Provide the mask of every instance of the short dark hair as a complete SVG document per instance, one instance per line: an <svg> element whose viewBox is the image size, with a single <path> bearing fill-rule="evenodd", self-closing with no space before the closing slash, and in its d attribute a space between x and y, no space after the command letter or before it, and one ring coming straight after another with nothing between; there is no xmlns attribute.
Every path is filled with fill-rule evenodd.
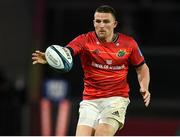
<svg viewBox="0 0 180 137"><path fill-rule="evenodd" d="M115 9L108 5L103 5L99 7L98 7L95 12L106 13L111 13L115 19L116 21L116 13Z"/></svg>

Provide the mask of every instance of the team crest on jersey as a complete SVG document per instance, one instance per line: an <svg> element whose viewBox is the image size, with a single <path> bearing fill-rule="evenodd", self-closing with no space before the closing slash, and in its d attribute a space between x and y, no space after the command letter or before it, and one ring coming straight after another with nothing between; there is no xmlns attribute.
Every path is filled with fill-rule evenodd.
<svg viewBox="0 0 180 137"><path fill-rule="evenodd" d="M117 55L118 57L122 57L126 54L126 50L121 50L119 51L118 51Z"/></svg>

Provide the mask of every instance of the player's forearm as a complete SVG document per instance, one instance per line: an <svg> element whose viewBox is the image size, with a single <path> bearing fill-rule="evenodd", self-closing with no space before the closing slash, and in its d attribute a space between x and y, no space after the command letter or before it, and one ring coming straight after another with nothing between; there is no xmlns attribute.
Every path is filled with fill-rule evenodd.
<svg viewBox="0 0 180 137"><path fill-rule="evenodd" d="M150 79L150 74L148 66L145 64L136 69L137 74L139 83L141 88L147 89L148 91Z"/></svg>

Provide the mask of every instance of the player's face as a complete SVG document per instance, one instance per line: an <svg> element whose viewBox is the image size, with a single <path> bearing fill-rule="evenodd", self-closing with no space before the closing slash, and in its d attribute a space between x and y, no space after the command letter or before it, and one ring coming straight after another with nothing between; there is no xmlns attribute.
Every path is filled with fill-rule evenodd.
<svg viewBox="0 0 180 137"><path fill-rule="evenodd" d="M94 24L95 30L97 35L100 40L109 42L112 41L113 36L114 32L114 29L117 25L117 21L115 21L115 19L111 13L104 13L96 12L94 15Z"/></svg>

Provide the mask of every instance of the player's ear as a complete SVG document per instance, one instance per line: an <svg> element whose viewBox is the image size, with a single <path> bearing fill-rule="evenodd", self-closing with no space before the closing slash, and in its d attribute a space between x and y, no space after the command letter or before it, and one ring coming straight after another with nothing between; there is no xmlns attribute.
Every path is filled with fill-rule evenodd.
<svg viewBox="0 0 180 137"><path fill-rule="evenodd" d="M115 29L118 24L118 21L114 21L114 27Z"/></svg>

